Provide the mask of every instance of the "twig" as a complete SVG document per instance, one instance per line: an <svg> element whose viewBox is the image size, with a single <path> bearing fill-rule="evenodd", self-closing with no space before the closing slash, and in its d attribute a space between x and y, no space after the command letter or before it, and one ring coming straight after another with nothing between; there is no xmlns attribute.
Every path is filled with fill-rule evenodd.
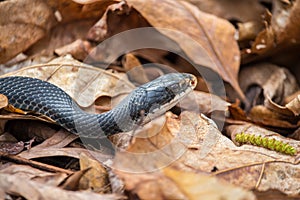
<svg viewBox="0 0 300 200"><path fill-rule="evenodd" d="M39 162L26 159L19 156L9 154L1 152L0 153L0 160L4 160L18 164L21 164L28 165L35 168L42 170L44 170L50 172L58 172L62 173L71 174L73 173L73 171L64 169L54 166L46 164Z"/></svg>

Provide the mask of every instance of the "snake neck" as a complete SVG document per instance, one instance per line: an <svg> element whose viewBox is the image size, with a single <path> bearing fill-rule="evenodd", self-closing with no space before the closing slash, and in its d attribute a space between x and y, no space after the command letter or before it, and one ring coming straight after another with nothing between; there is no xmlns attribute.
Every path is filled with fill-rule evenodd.
<svg viewBox="0 0 300 200"><path fill-rule="evenodd" d="M64 128L71 132L80 136L94 138L99 138L112 135L117 133L130 131L134 128L136 123L130 115L126 115L126 108L117 108L101 114L93 114L87 113L81 110L77 110L72 114L73 118L73 124L66 124L62 122L57 123L66 125Z"/></svg>

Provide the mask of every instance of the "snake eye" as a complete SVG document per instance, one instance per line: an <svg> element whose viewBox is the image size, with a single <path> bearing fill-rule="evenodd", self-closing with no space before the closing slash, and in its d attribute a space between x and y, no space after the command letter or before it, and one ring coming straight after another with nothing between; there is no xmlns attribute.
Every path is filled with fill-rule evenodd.
<svg viewBox="0 0 300 200"><path fill-rule="evenodd" d="M195 79L191 79L193 80L190 80L190 86L194 88L196 86L197 82Z"/></svg>

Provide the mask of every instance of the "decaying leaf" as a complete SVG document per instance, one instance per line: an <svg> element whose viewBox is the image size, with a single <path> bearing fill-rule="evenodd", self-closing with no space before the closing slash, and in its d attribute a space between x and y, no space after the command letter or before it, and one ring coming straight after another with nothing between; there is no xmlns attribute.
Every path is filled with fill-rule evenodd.
<svg viewBox="0 0 300 200"><path fill-rule="evenodd" d="M241 91L237 81L237 76L240 60L238 46L235 38L234 37L235 31L232 25L222 19L201 11L194 6L184 1L174 1L166 0L162 1L157 9L151 9L156 6L157 1L151 0L146 2L136 1L127 1L144 16L152 26L165 29L158 29L161 33L176 41L186 54L197 64L211 68L219 74L223 79L231 84L242 98L244 97L243 92ZM167 12L169 16L174 16L170 19L164 18ZM167 29L175 30L179 32L171 31Z"/></svg>
<svg viewBox="0 0 300 200"><path fill-rule="evenodd" d="M21 152L24 148L24 144L21 140L21 142L13 143L15 142L0 142L0 152L10 154L17 154Z"/></svg>
<svg viewBox="0 0 300 200"><path fill-rule="evenodd" d="M272 7L273 5L272 13L269 13L269 20L264 20L265 24L265 29L260 32L256 37L255 42L251 42L251 51L250 49L243 51L243 58L246 63L251 61L258 60L265 57L272 57L273 60L280 63L282 59L289 65L294 65L293 59L297 57L298 46L300 41L299 34L300 31L299 26L299 19L300 3L297 1L272 1ZM284 55L288 49L295 50L294 56L291 55L291 52L286 55ZM289 60L292 60L291 64Z"/></svg>
<svg viewBox="0 0 300 200"><path fill-rule="evenodd" d="M6 96L2 94L0 94L0 109L4 108L4 107L8 106L8 100Z"/></svg>
<svg viewBox="0 0 300 200"><path fill-rule="evenodd" d="M208 1L204 0L185 0L195 5L201 10L229 20L235 20L241 22L255 21L259 21L260 19L260 15L264 12L264 8L258 1L246 0L242 1L234 0L235 1L229 0L212 0Z"/></svg>
<svg viewBox="0 0 300 200"><path fill-rule="evenodd" d="M291 73L287 69L279 67L275 65L267 63L261 63L249 66L242 69L240 73L239 79L241 87L250 101L252 105L249 111L248 119L256 123L273 127L294 129L297 128L297 124L298 118L295 114L284 105L285 99L287 97L298 91L299 87L297 81ZM237 115L233 114L237 119Z"/></svg>
<svg viewBox="0 0 300 200"><path fill-rule="evenodd" d="M229 200L256 199L254 195L250 192L240 188L236 186L230 185L228 183L220 181L216 177L212 177L205 174L197 174L189 172L184 172L169 168L163 169L164 174L176 183L179 188L185 195L188 199L195 200L199 199L200 196L202 200L203 199L207 199L216 200L220 199Z"/></svg>
<svg viewBox="0 0 300 200"><path fill-rule="evenodd" d="M129 173L125 171L116 171L115 169L115 173L125 182L125 189L131 193L132 195L137 196L142 199L155 199L159 200L168 199L187 199L184 195L175 184L174 182L162 174L160 173Z"/></svg>
<svg viewBox="0 0 300 200"><path fill-rule="evenodd" d="M55 173L55 174L37 169L26 165L19 165L13 164L1 170L1 173L4 174L10 175L14 175L18 177L22 177L23 180L33 180L39 183L42 183L47 185L56 186L64 180L67 176L67 174L61 173Z"/></svg>
<svg viewBox="0 0 300 200"><path fill-rule="evenodd" d="M39 183L35 181L31 180L27 180L19 176L15 175L6 174L0 173L0 186L1 190L0 197L1 199L5 199L5 194L17 194L27 199L46 199L53 200L58 199L65 200L69 199L80 200L97 199L112 200L123 199L123 197L119 195L109 194L98 194L86 191L67 191L54 186L47 185L43 183Z"/></svg>
<svg viewBox="0 0 300 200"><path fill-rule="evenodd" d="M83 189L92 189L94 192L99 193L109 193L110 189L108 181L108 177L107 172L103 165L98 161L82 153L80 156L80 162L81 170L85 170L88 169L88 170L83 176L80 181L80 188Z"/></svg>
<svg viewBox="0 0 300 200"><path fill-rule="evenodd" d="M122 62L123 62L124 69L125 69L130 80L136 83L141 85L142 84L149 82L149 80L145 71L140 62L134 55L135 54L126 54L123 58Z"/></svg>
<svg viewBox="0 0 300 200"><path fill-rule="evenodd" d="M90 43L88 41L84 41L80 39L78 39L72 43L64 46L55 50L55 53L61 56L64 56L68 54L71 54L73 58L77 59L78 60L84 60L88 55L92 48Z"/></svg>
<svg viewBox="0 0 300 200"><path fill-rule="evenodd" d="M46 33L56 22L54 15L50 6L46 2L38 0L32 1L24 0L19 1L11 1L1 2L0 7L0 39L1 37L0 44L0 63L4 63L25 50L33 44L40 39L45 36Z"/></svg>
<svg viewBox="0 0 300 200"><path fill-rule="evenodd" d="M259 63L261 64L252 65L248 67L243 68L240 73L239 80L241 87L248 97L251 98L252 96L251 102L253 102L253 105L258 105L263 103L266 105L268 101L267 98L271 99L271 100L280 105L284 102L284 98L292 94L297 91L299 87L296 80L292 74L286 69L269 63ZM262 90L255 93L252 89L257 86Z"/></svg>
<svg viewBox="0 0 300 200"><path fill-rule="evenodd" d="M300 95L297 96L291 101L287 104L286 103L286 108L287 108L294 113L294 115L298 116L300 113Z"/></svg>
<svg viewBox="0 0 300 200"><path fill-rule="evenodd" d="M82 178L89 170L88 168L83 170L77 171L69 175L59 186L61 188L67 190L75 191L79 189L79 183Z"/></svg>
<svg viewBox="0 0 300 200"><path fill-rule="evenodd" d="M286 155L278 152L265 149L261 147L245 145L239 147L223 135L205 119L191 112L183 112L179 118L169 115L164 126L158 134L145 138L137 138L134 143L130 146L126 152L118 152L114 160L114 170L122 171L125 179L129 176L124 174L133 172L148 173L153 171L157 172L168 164L180 169L195 172L201 172L212 173L229 182L249 189L256 188L259 190L266 190L269 188L275 188L288 194L296 194L300 187L297 179L293 174L300 173L299 165L295 165L296 160L295 156ZM135 192L143 187L139 184L141 180L138 176L130 176L130 181L138 188L132 189ZM280 174L283 170L286 178L284 180L274 174ZM292 141L298 148L299 142ZM156 187L156 193L160 193ZM263 179L260 174L264 174Z"/></svg>
<svg viewBox="0 0 300 200"><path fill-rule="evenodd" d="M134 35L118 36L113 40L110 40L111 44L104 47L97 47L102 59L107 60L117 57L129 50L146 49L142 51L138 50L138 54L154 62L162 61L166 53L159 51L155 51L156 55L150 52L145 48L151 48L178 53L180 57L186 55L194 62L199 65L208 67L216 72L225 80L231 84L242 98L244 97L237 82L237 75L240 61L239 52L236 39L234 37L235 31L232 25L226 21L209 14L202 12L196 7L184 1L175 1L165 0L161 2L158 8L155 1L128 1L128 5L123 2L111 6L101 20L90 31L88 38L99 42L120 32L134 28L139 28L152 25L158 29L148 29L138 30ZM127 18L133 18L135 23L118 25ZM188 69L197 72L197 69L191 69L190 63L185 63ZM119 47L118 42L123 42L126 46ZM166 13L173 18L165 18ZM181 71L184 70L177 66L176 70ZM184 53L179 53L182 49ZM121 14L124 16L120 19ZM119 51L119 55L115 54ZM157 7L157 9L152 8Z"/></svg>

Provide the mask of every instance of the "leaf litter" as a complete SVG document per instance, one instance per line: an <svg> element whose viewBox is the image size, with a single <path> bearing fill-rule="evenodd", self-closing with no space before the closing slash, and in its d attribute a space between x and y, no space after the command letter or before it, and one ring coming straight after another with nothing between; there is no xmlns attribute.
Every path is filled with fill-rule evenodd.
<svg viewBox="0 0 300 200"><path fill-rule="evenodd" d="M101 141L89 146L84 145L80 138L63 130L48 118L12 108L5 96L0 96L1 163L0 168L0 195L2 200L6 197L32 199L88 199L92 198L111 199L204 199L265 199L269 197L280 199L299 198L299 150L300 127L299 116L300 111L299 88L300 79L299 62L299 1L199 1L187 0L139 1L135 0L119 1L115 0L103 1L96 0L82 1L22 1L5 1L0 3L0 50L1 76L28 76L51 82L66 91L85 111L99 113L110 110L137 86L172 70L196 74L199 83L194 92L169 112L146 125L131 132L118 134L109 138L117 148L112 157ZM153 27L144 40L131 34L123 45L98 45L105 40L125 31L146 27ZM121 56L115 57L116 53L130 45L142 42L146 44L167 43L169 51L151 48L140 49L129 52L123 51ZM215 80L200 76L206 70L210 70L225 82L226 96L215 94ZM213 119L206 118L202 113Z"/></svg>

